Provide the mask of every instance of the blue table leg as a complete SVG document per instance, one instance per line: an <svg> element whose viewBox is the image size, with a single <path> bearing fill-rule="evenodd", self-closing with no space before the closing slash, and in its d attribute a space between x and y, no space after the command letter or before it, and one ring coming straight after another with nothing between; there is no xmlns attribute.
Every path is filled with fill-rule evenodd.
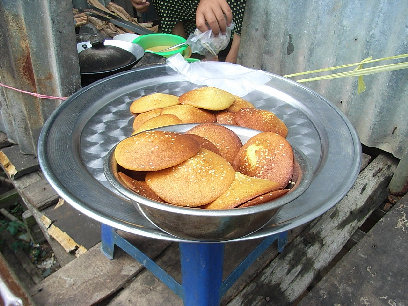
<svg viewBox="0 0 408 306"><path fill-rule="evenodd" d="M283 252L285 246L286 246L288 239L288 231L284 231L286 232L282 232L276 235L280 236L279 237L278 240L278 252L281 253Z"/></svg>
<svg viewBox="0 0 408 306"><path fill-rule="evenodd" d="M219 305L221 296L220 291L222 281L224 249L224 244L218 243L179 243L181 258L182 281L183 291L183 301L185 306L206 306Z"/></svg>
<svg viewBox="0 0 408 306"><path fill-rule="evenodd" d="M114 230L115 229L110 226L103 224L101 224L101 250L102 252L107 258L112 259L114 258L114 253L115 241L114 237L115 233Z"/></svg>
<svg viewBox="0 0 408 306"><path fill-rule="evenodd" d="M179 243L181 259L182 284L180 284L158 265L135 246L131 244L125 239L118 235L113 227L103 224L101 226L101 237L102 243L101 250L106 257L113 260L115 245L116 245L142 264L173 291L182 298L185 306L218 306L222 297L226 292L253 262L276 240L278 240L278 251L282 252L287 240L288 233L284 232L267 237L240 263L224 281L222 279L223 273L224 247L224 243Z"/></svg>

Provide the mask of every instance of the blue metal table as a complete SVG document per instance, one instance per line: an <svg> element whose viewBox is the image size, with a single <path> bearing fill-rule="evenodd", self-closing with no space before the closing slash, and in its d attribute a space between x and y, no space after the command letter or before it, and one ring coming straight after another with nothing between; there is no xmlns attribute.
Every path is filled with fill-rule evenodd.
<svg viewBox="0 0 408 306"><path fill-rule="evenodd" d="M224 249L225 243L217 243L179 242L179 246L181 258L182 284L178 282L150 258L124 238L117 234L115 229L109 225L101 224L102 251L106 257L113 260L114 254L115 246L119 247L129 255L139 262L152 273L175 293L183 299L184 305L205 306L219 305L221 298L243 273L271 244L277 240L278 246L278 252L282 251L287 241L287 231L275 234L264 238L256 247L229 275L226 279L222 279L223 271Z"/></svg>

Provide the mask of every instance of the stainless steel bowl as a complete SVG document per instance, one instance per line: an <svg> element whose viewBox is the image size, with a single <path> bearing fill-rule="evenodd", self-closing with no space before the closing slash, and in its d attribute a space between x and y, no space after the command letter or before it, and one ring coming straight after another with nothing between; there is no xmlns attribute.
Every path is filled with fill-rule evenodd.
<svg viewBox="0 0 408 306"><path fill-rule="evenodd" d="M225 210L208 210L196 208L188 208L169 205L157 202L141 196L130 189L124 184L118 175L119 167L113 155L116 146L109 151L105 158L104 165L104 173L108 181L121 193L130 199L137 209L151 222L162 230L179 238L204 241L214 241L227 240L239 238L254 232L263 227L275 214L281 207L299 197L308 187L312 179L312 168L308 159L302 152L294 148L295 169L297 169L292 188L287 194L279 198L269 202L251 207ZM256 134L260 133L260 131L250 129L236 126L226 126L237 134L243 143ZM196 124L184 124L160 128L160 130L164 130L178 132L185 132L193 127Z"/></svg>

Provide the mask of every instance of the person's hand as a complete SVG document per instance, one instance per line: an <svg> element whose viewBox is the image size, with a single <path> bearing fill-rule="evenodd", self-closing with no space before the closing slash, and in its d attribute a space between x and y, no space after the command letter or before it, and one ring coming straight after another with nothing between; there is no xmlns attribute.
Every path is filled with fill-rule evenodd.
<svg viewBox="0 0 408 306"><path fill-rule="evenodd" d="M131 2L134 8L139 12L143 12L147 11L150 4L151 3L146 0L131 0Z"/></svg>
<svg viewBox="0 0 408 306"><path fill-rule="evenodd" d="M232 12L226 0L201 0L196 11L196 26L202 33L211 29L216 36L220 33L225 33L227 26L231 24L232 20ZM138 1L134 0L132 1Z"/></svg>

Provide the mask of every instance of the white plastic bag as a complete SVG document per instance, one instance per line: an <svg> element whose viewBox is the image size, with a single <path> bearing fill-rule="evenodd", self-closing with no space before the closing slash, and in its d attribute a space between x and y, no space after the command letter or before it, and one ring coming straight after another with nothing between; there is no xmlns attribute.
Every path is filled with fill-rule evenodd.
<svg viewBox="0 0 408 306"><path fill-rule="evenodd" d="M187 44L191 47L192 53L196 53L205 56L206 58L210 58L218 55L219 52L227 47L231 38L231 33L234 27L234 23L232 23L227 27L225 35L221 33L215 37L211 30L205 32L201 32L198 28L189 36L187 40Z"/></svg>
<svg viewBox="0 0 408 306"><path fill-rule="evenodd" d="M183 76L189 82L199 85L213 86L227 91L238 96L242 97L246 95L251 91L256 90L257 86L262 86L271 80L271 76L266 72L259 70L255 70L239 65L226 62L206 61L201 61L192 63L188 63L180 53L167 58L167 65L172 69L176 71Z"/></svg>

